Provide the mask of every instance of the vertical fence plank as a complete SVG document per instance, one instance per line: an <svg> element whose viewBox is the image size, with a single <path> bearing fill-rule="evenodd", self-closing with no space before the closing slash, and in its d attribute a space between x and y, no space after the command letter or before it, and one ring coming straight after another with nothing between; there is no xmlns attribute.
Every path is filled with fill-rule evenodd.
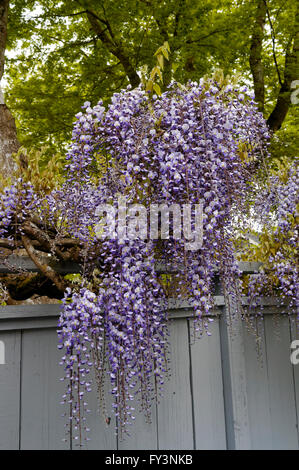
<svg viewBox="0 0 299 470"><path fill-rule="evenodd" d="M193 422L192 403L190 381L190 366L188 328L188 321L185 319L175 319L170 324L170 363L171 375L170 380L166 380L164 394L158 407L158 441L159 449L169 450L174 449L194 449L193 430Z"/></svg>
<svg viewBox="0 0 299 470"><path fill-rule="evenodd" d="M247 385L248 409L252 447L254 449L272 449L271 419L270 410L270 403L267 358L265 344L264 328L259 330L259 334L261 339L260 344L260 354L257 349L257 339L253 331L248 331L247 325L243 324L244 334L245 356L246 367Z"/></svg>
<svg viewBox="0 0 299 470"><path fill-rule="evenodd" d="M299 364L293 364L292 366L294 382L295 399L296 407L297 424L298 444L298 449L299 447ZM290 318L290 325L291 339L292 341L297 340L299 340L298 322L296 322L294 316ZM299 354L297 354L297 359L299 356Z"/></svg>
<svg viewBox="0 0 299 470"><path fill-rule="evenodd" d="M221 354L222 358L224 393L227 444L228 448L238 450L251 449L251 441L248 411L247 386L245 362L244 340L243 333L243 321L239 318L232 319L232 330L227 322L224 313L220 321Z"/></svg>
<svg viewBox="0 0 299 470"><path fill-rule="evenodd" d="M20 340L21 336L20 332L4 332L0 331L0 341L2 341L4 352L5 363L0 363L0 450L19 450L19 428L20 400L20 363L21 359L20 346Z"/></svg>
<svg viewBox="0 0 299 470"><path fill-rule="evenodd" d="M93 383L93 390L86 396L90 412L87 416L87 423L90 430L88 434L89 441L84 444L83 449L94 450L117 450L116 420L112 412L112 400L110 392L110 388L109 379L105 381L104 388L105 400L105 404L107 416L104 416L102 409L101 410L96 387L96 383L94 379L94 373L92 373ZM108 422L105 422L107 418Z"/></svg>
<svg viewBox="0 0 299 470"><path fill-rule="evenodd" d="M22 393L21 402L21 449L32 449L36 450L55 449L65 449L69 448L69 441L66 443L62 442L65 437L64 425L65 421L61 416L65 409L60 403L64 392L64 383L59 380L63 375L63 368L59 365L60 357L60 353L57 348L57 334L55 329L37 329L23 331L22 352L22 365L21 388Z"/></svg>
<svg viewBox="0 0 299 470"><path fill-rule="evenodd" d="M291 341L288 316L283 316L277 317L277 326L272 317L267 316L265 321L266 350L267 354L271 419L272 443L274 449L298 449L298 443L295 396L292 365L290 361L290 345Z"/></svg>
<svg viewBox="0 0 299 470"><path fill-rule="evenodd" d="M219 335L219 320L215 319L209 326L210 336L204 334L202 338L197 340L191 344L191 352L192 374L195 428L195 437L196 449L226 449L226 437L223 394L222 370ZM190 319L191 337L192 333L193 323Z"/></svg>
<svg viewBox="0 0 299 470"><path fill-rule="evenodd" d="M150 424L146 421L145 417L139 408L139 404L136 399L131 402L135 410L134 414L135 418L130 430L130 436L125 436L123 440L119 440L118 446L119 450L128 450L132 449L137 450L151 450L157 449L157 423L156 406L153 402L152 409L152 415Z"/></svg>

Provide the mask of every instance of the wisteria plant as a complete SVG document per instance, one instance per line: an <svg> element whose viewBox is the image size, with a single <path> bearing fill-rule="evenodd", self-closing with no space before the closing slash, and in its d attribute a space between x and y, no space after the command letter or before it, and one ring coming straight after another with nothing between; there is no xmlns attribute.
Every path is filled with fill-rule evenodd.
<svg viewBox="0 0 299 470"><path fill-rule="evenodd" d="M212 79L181 85L173 82L163 94L158 87L126 89L114 94L107 109L100 102L93 107L88 101L76 116L71 147L67 156L65 183L47 194L35 192L31 184L20 179L3 191L0 203L2 243L16 243L25 249L36 264L64 295L58 333L67 384L63 402L70 407L69 424L73 438L81 442L87 430L88 394L95 384L103 405L104 399L104 381L109 382L120 433L127 433L134 416L133 400L137 399L141 408L149 418L152 404L162 392L168 364L168 347L167 307L169 296L178 300L187 298L194 311L194 336L209 334L209 314L213 306L213 291L215 272L219 275L227 307L228 322L243 313L239 299L241 294L237 258L234 242L240 221L252 216L252 195L256 193L255 169L266 158L269 134L266 124L246 88L220 83ZM200 203L202 207L202 244L197 250L187 249L186 233L175 236L172 224L167 237L132 237L128 229L119 236L120 218L107 238L99 234L99 225L103 224L103 215L97 211L100 206L116 208L120 196L125 197L128 203L142 205L148 215L153 205L189 206L193 215L195 206ZM284 233L290 247L296 244L295 235L289 236L296 205L296 174L290 169L290 176L284 186L277 181L266 199L278 216L275 234L278 238ZM61 260L75 259L81 263L82 271L78 281L70 284L42 262L37 250L48 251ZM284 264L284 255L279 250L275 253L276 271L283 292L295 301L296 293L295 265ZM138 214L130 212L125 215L126 225L134 231ZM166 288L168 272L172 272L171 288ZM256 211L262 216L262 211L256 202Z"/></svg>

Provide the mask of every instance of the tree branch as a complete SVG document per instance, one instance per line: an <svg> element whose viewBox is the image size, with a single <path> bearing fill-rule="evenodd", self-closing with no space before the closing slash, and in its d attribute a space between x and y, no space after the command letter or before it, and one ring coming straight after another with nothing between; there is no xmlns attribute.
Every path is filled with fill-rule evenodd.
<svg viewBox="0 0 299 470"><path fill-rule="evenodd" d="M109 30L106 20L102 20L100 23L99 17L93 12L87 9L87 17L92 28L98 37L106 47L110 53L116 57L120 61L133 88L137 87L140 83L140 79L128 56L121 45L116 43L114 39L107 34L107 29ZM101 22L106 23L106 29L102 29Z"/></svg>
<svg viewBox="0 0 299 470"><path fill-rule="evenodd" d="M9 250L13 250L17 248L21 248L23 246L21 242L17 240L13 240L5 238L1 238L0 241L0 248L4 248ZM32 240L32 245L36 248L40 249L42 248L39 242L35 240Z"/></svg>
<svg viewBox="0 0 299 470"><path fill-rule="evenodd" d="M279 83L282 87L282 82L278 65L276 56L275 45L275 40L276 40L275 36L274 27L272 22L270 13L267 5L267 1L265 0L264 1L266 7L267 17L270 25L271 33L272 45L273 57L278 77Z"/></svg>
<svg viewBox="0 0 299 470"><path fill-rule="evenodd" d="M183 5L185 2L185 0L181 0L179 3L178 8L175 14L175 18L173 34L174 37L177 37L178 33L179 24L181 16L181 13Z"/></svg>
<svg viewBox="0 0 299 470"><path fill-rule="evenodd" d="M83 15L86 13L86 10L83 10L75 13L65 14L54 14L52 11L51 14L49 16L46 14L40 16L32 17L35 19L41 18L46 19L53 17L62 18L67 17L71 17Z"/></svg>
<svg viewBox="0 0 299 470"><path fill-rule="evenodd" d="M10 297L6 300L7 304L16 304L20 303L24 300L29 298L33 296L45 296L56 299L61 297L61 293L53 283L41 273L35 274L25 273L17 276L11 274L1 275L0 278L0 282L6 287L6 291L9 296Z"/></svg>
<svg viewBox="0 0 299 470"><path fill-rule="evenodd" d="M5 53L7 36L7 20L8 16L9 0L0 0L0 81L2 77L4 72Z"/></svg>
<svg viewBox="0 0 299 470"><path fill-rule="evenodd" d="M231 28L220 28L222 29L217 29L212 31L209 33L198 38L193 40L192 39L188 39L184 42L187 44L190 44L199 42L215 34L217 34L223 32L227 32L231 31Z"/></svg>
<svg viewBox="0 0 299 470"><path fill-rule="evenodd" d="M255 97L256 103L257 101L259 111L263 112L264 110L265 95L264 74L264 68L262 60L262 45L264 34L264 30L266 18L267 8L264 0L258 0L257 5L251 41L249 61L251 73L253 78Z"/></svg>
<svg viewBox="0 0 299 470"><path fill-rule="evenodd" d="M38 256L35 252L34 248L30 240L26 235L22 235L22 241L25 248L29 256L34 263L37 267L47 278L53 282L59 291L63 293L65 290L66 286L65 282L61 278L51 267L47 265L42 263Z"/></svg>
<svg viewBox="0 0 299 470"><path fill-rule="evenodd" d="M270 128L274 133L279 130L288 112L291 102L291 85L293 81L299 78L298 74L299 64L299 0L296 0L297 6L294 21L285 56L284 79L281 85L276 103L267 121Z"/></svg>
<svg viewBox="0 0 299 470"><path fill-rule="evenodd" d="M27 235L38 241L43 249L47 251L55 253L59 258L65 261L68 259L67 254L62 252L55 244L55 243L44 231L39 228L34 224L29 221L24 223L22 227L23 232Z"/></svg>

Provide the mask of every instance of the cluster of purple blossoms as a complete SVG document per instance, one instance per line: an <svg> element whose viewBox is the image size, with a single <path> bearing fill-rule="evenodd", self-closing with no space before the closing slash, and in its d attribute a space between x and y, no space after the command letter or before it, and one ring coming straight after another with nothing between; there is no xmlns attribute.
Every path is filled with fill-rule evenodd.
<svg viewBox="0 0 299 470"><path fill-rule="evenodd" d="M265 226L272 235L273 242L277 244L277 250L268 258L268 270L272 271L276 281L280 294L281 303L284 304L286 300L289 302L287 311L291 313L295 311L299 320L299 291L298 287L299 283L298 270L298 231L299 197L298 190L299 170L298 161L295 160L282 179L281 176L271 176L266 187L258 196L256 202L256 213ZM263 275L260 280L260 289L269 283L269 272Z"/></svg>
<svg viewBox="0 0 299 470"><path fill-rule="evenodd" d="M17 234L19 227L27 217L36 207L36 198L34 193L34 189L30 183L24 183L20 177L19 179L10 186L3 189L0 200L0 237L6 237L11 238Z"/></svg>
<svg viewBox="0 0 299 470"><path fill-rule="evenodd" d="M98 377L110 376L115 411L121 430L125 431L133 416L130 403L136 396L144 412L148 414L157 389L162 388L166 364L167 335L166 296L155 268L157 261L176 270L176 294L177 298L188 297L194 308L195 330L199 335L208 330L208 316L213 304L213 282L215 270L219 271L226 297L236 296L238 271L232 242L235 214L244 212L253 165L267 144L268 131L262 116L245 89L239 90L228 87L223 91L215 84L208 89L194 81L184 87L174 84L160 97L151 97L141 88L124 90L115 94L106 111L100 101L94 108L86 101L74 125L72 146L68 155L68 179L60 193L53 193L48 200L49 205L59 209L60 219L64 221L62 228L85 243L90 267L99 267L96 295L89 308L86 307L86 290L73 294L73 301L66 303L60 326L61 345L65 350L64 362L69 380L74 381L65 399L69 399L77 382L85 383L80 371L86 376L86 369L81 362L90 360L85 353L96 348L92 333L94 317L98 319L100 360L93 362ZM153 240L107 239L100 242L96 236L96 209L99 204L115 204L119 194L126 196L129 203L138 203L148 207L152 204L203 204L203 245L198 251L187 250L183 239L175 241L171 233L168 240ZM81 346L85 342L84 359L81 358L81 348L75 362L70 361L77 343ZM241 162L240 149L245 144L249 157L247 162ZM84 401L84 386L74 403L74 409L78 412L80 399ZM101 176L99 185L93 183L94 172ZM230 309L230 315L237 313Z"/></svg>
<svg viewBox="0 0 299 470"><path fill-rule="evenodd" d="M188 298L194 309L194 331L197 336L209 331L209 314L213 306L215 270L219 275L227 305L229 320L240 313L238 269L233 241L236 231L236 219L247 217L256 162L267 152L269 133L265 122L245 88L219 87L215 82L208 87L203 83L191 82L185 86L173 84L160 97L150 96L141 88L123 90L113 96L106 110L101 101L93 108L88 101L76 116L71 147L67 157L67 178L64 186L43 198L37 213L56 234L77 239L84 248L84 266L81 287L66 292L59 324L59 346L63 352L62 362L67 386L62 402L70 406L69 424L74 438L80 440L88 429L85 414L88 410L87 396L95 383L102 400L104 380L110 381L114 409L120 431L125 434L134 417L132 401L136 400L146 415L150 415L152 403L162 391L166 371L168 342L167 315L167 295L177 299ZM202 246L195 251L187 249L184 237L176 239L171 225L168 239L133 239L129 237L98 239L97 229L100 219L96 209L102 204L116 206L119 195L125 196L129 204L141 204L149 210L150 205L190 205L203 204L203 221ZM30 187L18 191L13 187L4 191L0 203L2 221L1 230L11 231L17 213L20 220L25 217L34 198ZM277 237L282 230L287 233L295 202L294 189L296 175L290 175L288 187L276 186L277 200L271 191L269 202L272 206L279 200ZM296 281L286 276L286 261L280 257L278 265L284 293L292 292ZM174 272L174 289L169 295L164 288L163 279L156 270L157 263L163 266L164 272ZM246 160L240 157L246 147Z"/></svg>
<svg viewBox="0 0 299 470"><path fill-rule="evenodd" d="M97 297L94 293L85 288L80 289L78 293L73 292L68 288L66 291L64 301L64 308L59 321L59 349L64 349L64 354L60 363L65 367L66 374L64 378L68 381L66 392L63 397L63 404L70 404L69 423L67 424L74 434L74 439L79 439L81 444L83 433L88 431L85 413L88 413L87 403L85 400L85 394L91 391L90 369L94 364L94 356L97 357L101 356L103 347L103 319Z"/></svg>
<svg viewBox="0 0 299 470"><path fill-rule="evenodd" d="M96 383L99 394L99 399L105 401L103 389L105 378L110 381L114 412L118 419L119 426L118 431L121 435L129 431L127 427L134 419L132 402L137 394L142 411L150 418L152 402L157 390L162 389L166 364L167 335L165 306L162 305L163 294L161 286L157 281L154 262L145 243L139 242L108 248L114 260L111 266L111 259L104 259L110 271L100 273L100 288L94 293L85 288L73 293L68 290L64 300L64 310L60 318L59 327L60 348L66 351L61 361L65 368L68 384L63 403L71 405L71 422L72 434L77 431L76 436L81 441L82 431L80 421L87 411L86 392L91 391L92 375L89 370L93 365ZM112 268L114 264L121 267L120 271ZM103 246L103 252L107 247Z"/></svg>

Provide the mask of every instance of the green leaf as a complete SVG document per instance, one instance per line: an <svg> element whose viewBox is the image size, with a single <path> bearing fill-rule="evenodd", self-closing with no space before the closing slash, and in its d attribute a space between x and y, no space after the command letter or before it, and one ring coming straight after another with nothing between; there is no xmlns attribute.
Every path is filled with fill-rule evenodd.
<svg viewBox="0 0 299 470"><path fill-rule="evenodd" d="M168 41L165 41L163 45L163 46L169 53L171 51L170 48Z"/></svg>
<svg viewBox="0 0 299 470"><path fill-rule="evenodd" d="M159 66L155 66L152 70L150 76L150 80L153 80L154 81L156 75L158 75L161 81L162 82L163 82L163 78L161 70Z"/></svg>
<svg viewBox="0 0 299 470"><path fill-rule="evenodd" d="M162 48L162 52L164 56L168 61L169 59L169 57L168 50L164 48Z"/></svg>
<svg viewBox="0 0 299 470"><path fill-rule="evenodd" d="M162 54L158 54L160 55L157 55L157 60L159 64L160 69L163 70L164 68L164 58Z"/></svg>
<svg viewBox="0 0 299 470"><path fill-rule="evenodd" d="M147 81L146 87L146 91L148 91L152 92L153 88L153 79L152 81L151 79Z"/></svg>
<svg viewBox="0 0 299 470"><path fill-rule="evenodd" d="M160 86L156 83L153 85L153 90L155 91L158 96L162 96L160 95L162 94Z"/></svg>

